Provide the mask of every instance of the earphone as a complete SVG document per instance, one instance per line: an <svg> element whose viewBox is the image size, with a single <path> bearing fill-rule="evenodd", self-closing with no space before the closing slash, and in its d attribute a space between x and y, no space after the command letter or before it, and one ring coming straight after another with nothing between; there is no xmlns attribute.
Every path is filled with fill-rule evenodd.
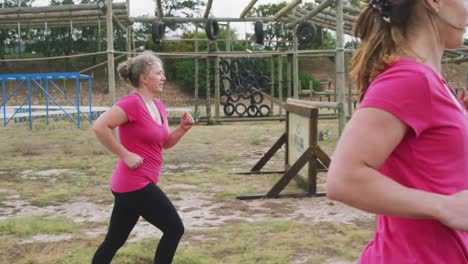
<svg viewBox="0 0 468 264"><path fill-rule="evenodd" d="M445 19L437 13L431 8L428 5L426 1L423 1L424 5L429 12L430 12L439 19L440 19L441 22L453 28L454 29L461 31L465 31L465 27L459 27L452 24ZM436 0L432 0L436 3L438 3L438 1Z"/></svg>

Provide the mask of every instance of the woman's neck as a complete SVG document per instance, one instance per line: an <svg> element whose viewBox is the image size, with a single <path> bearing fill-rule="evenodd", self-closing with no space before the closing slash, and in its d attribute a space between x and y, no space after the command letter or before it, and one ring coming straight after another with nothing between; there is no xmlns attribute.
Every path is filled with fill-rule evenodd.
<svg viewBox="0 0 468 264"><path fill-rule="evenodd" d="M442 44L437 39L433 34L427 34L433 30L427 30L422 30L415 34L409 34L408 41L408 45L410 49L416 53L419 57L423 59L421 62L433 69L442 79L442 65L441 67L442 56L444 49Z"/></svg>
<svg viewBox="0 0 468 264"><path fill-rule="evenodd" d="M141 88L137 88L135 92L142 98L144 102L148 104L151 103L154 97L153 95L147 92L143 89Z"/></svg>

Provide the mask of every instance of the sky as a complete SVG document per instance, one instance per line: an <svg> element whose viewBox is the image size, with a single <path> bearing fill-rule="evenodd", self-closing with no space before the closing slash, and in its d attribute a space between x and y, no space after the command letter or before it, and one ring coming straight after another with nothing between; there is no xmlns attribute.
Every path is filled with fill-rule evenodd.
<svg viewBox="0 0 468 264"><path fill-rule="evenodd" d="M210 16L211 15L215 17L239 17L244 8L252 1L250 0L213 0L213 3ZM155 0L130 0L130 16L154 15L155 7ZM242 38L247 30L248 33L253 33L253 23L231 23L231 27L237 29L238 35ZM271 3L276 3L284 1L289 2L293 0L258 0L254 6ZM49 0L35 0L34 5L41 6L48 4ZM126 0L114 0L114 2L123 2ZM468 39L468 31L465 34L465 39ZM303 0L303 2L312 2L312 0Z"/></svg>

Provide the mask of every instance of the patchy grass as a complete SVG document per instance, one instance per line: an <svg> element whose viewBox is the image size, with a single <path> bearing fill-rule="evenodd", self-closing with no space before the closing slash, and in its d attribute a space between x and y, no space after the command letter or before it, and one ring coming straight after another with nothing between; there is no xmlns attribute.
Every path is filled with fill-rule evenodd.
<svg viewBox="0 0 468 264"><path fill-rule="evenodd" d="M272 217L282 217L293 211L294 200L279 206L275 203L267 204L264 210L249 208L248 204L236 202L235 197L240 194L266 193L280 178L282 174L247 175L235 174L235 172L248 171L284 132L285 123L281 122L258 122L254 123L235 123L217 126L196 126L173 148L164 152L164 164L159 185L173 201L180 201L188 194L204 198L207 206L215 204L222 205L211 210L220 217L236 213L244 219L232 219L221 225L187 230L175 259L175 264L248 263L323 263L331 259L354 261L370 237L373 227L372 223L360 222L345 224L330 222L305 222L299 217L292 220L265 220L261 222L250 222L249 217L255 210L268 213ZM68 121L54 122L48 127L36 119L31 132L26 123L11 124L0 130L2 156L0 160L0 216L8 219L0 221L0 263L91 263L91 258L104 236L102 232L95 235L85 235L88 230L106 230L110 211L104 219L75 223L71 220L50 213L19 217L8 217L1 209L8 209L12 200L21 200L31 206L42 208L51 208L77 201L89 202L107 206L112 204L113 198L107 186L117 159L100 145L86 122L80 130ZM113 263L151 263L158 240L154 238L126 244L118 253ZM321 121L318 129L331 131L332 139L318 143L330 156L336 145L337 121ZM39 234L51 235L64 234L73 234L73 239L56 242L39 242L25 243L21 241ZM284 148L266 164L263 170L284 170ZM299 193L304 191L291 182L282 193ZM325 181L322 173L319 177L319 185ZM52 173L57 169L68 169L64 172ZM196 209L186 208L187 212Z"/></svg>

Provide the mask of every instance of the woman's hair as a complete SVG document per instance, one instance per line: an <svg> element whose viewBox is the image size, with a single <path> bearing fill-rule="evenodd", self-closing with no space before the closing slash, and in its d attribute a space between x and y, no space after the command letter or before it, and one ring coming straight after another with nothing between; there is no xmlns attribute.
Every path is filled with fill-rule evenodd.
<svg viewBox="0 0 468 264"><path fill-rule="evenodd" d="M158 62L163 68L163 64L160 58L154 55L151 51L146 51L132 58L130 58L126 61L119 64L117 70L121 78L126 82L137 88L140 85L139 80L139 76L142 74L147 75L150 71L150 66L154 63Z"/></svg>
<svg viewBox="0 0 468 264"><path fill-rule="evenodd" d="M351 75L357 82L357 87L361 94L361 100L362 100L369 85L374 78L385 70L388 65L404 54L420 60L419 56L406 45L406 36L411 17L419 0L371 0L364 7L356 22L353 30L353 34L361 39L360 45L352 59Z"/></svg>

